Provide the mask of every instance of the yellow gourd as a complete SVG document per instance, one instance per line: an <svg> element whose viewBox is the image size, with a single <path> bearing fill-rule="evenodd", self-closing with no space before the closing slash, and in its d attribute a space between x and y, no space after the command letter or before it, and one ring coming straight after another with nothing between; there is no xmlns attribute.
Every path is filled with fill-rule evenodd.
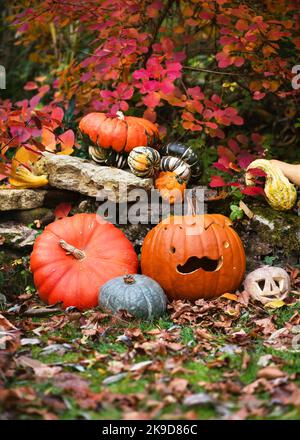
<svg viewBox="0 0 300 440"><path fill-rule="evenodd" d="M282 211L289 210L295 205L297 194L295 187L289 181L278 166L268 160L262 159L257 159L250 164L247 169L245 179L247 185L254 185L253 177L250 170L256 168L260 169L266 173L265 189L264 189L266 198L268 202L273 209Z"/></svg>
<svg viewBox="0 0 300 440"><path fill-rule="evenodd" d="M9 182L11 186L17 188L21 189L26 188L35 188L44 186L48 184L48 181L47 176L43 175L41 176L37 176L35 175L30 171L22 165L19 165L14 171L13 176L12 174L9 178Z"/></svg>
<svg viewBox="0 0 300 440"><path fill-rule="evenodd" d="M24 188L36 188L44 186L48 184L48 180L47 175L37 175L33 170L34 163L40 159L40 154L34 151L37 149L32 145L30 150L22 146L17 151L12 161L10 174L9 177L9 182L12 187L21 189Z"/></svg>

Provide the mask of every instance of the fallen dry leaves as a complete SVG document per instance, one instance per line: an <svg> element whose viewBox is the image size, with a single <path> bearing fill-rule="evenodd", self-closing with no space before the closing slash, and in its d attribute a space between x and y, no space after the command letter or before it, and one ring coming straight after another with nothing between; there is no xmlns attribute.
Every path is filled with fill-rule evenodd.
<svg viewBox="0 0 300 440"><path fill-rule="evenodd" d="M266 418L275 408L277 412L300 409L299 373L289 372L290 364L281 356L269 351L274 349L290 353L300 337L300 316L296 309L286 322L278 321L277 310L269 311L260 305L251 303L246 292L227 293L220 298L211 301L199 300L193 303L177 300L168 305L170 319L162 324L157 322L145 327L124 312L112 317L98 310L81 313L73 307L63 312L58 305L47 307L40 304L32 294L25 293L0 316L0 405L3 419L23 417L29 418L58 419L76 405L76 417L88 417L91 411L100 414L104 411L118 411L122 419L170 419L183 418L195 421L203 408L211 412L214 418L231 419ZM294 286L300 285L297 270L290 270ZM257 344L266 350L256 358ZM140 384L139 388L131 392L129 387L134 384ZM52 355L57 361L45 361ZM254 369L254 373L246 378L247 373ZM120 392L126 385L129 391ZM32 354L39 348L38 356Z"/></svg>

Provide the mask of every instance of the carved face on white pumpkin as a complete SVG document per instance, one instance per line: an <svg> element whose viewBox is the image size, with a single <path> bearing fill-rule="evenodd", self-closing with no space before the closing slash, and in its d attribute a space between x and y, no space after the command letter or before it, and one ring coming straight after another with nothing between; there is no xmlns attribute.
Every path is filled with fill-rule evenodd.
<svg viewBox="0 0 300 440"><path fill-rule="evenodd" d="M283 300L288 295L290 288L290 280L289 276L285 270L281 268L277 267L268 266L264 266L259 268L248 274L244 282L244 286L245 290L249 293L252 298L265 304L273 300L279 299Z"/></svg>

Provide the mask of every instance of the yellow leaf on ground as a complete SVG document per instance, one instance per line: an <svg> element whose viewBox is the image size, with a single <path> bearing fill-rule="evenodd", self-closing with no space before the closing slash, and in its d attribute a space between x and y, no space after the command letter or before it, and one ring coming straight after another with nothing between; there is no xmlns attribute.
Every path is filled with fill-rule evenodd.
<svg viewBox="0 0 300 440"><path fill-rule="evenodd" d="M226 293L222 295L222 298L224 298L235 301L238 301L238 296L234 294L230 293Z"/></svg>
<svg viewBox="0 0 300 440"><path fill-rule="evenodd" d="M286 304L283 300L279 299L277 299L272 301L271 301L267 303L266 303L264 307L267 308L271 308L275 309L280 308L286 305Z"/></svg>
<svg viewBox="0 0 300 440"><path fill-rule="evenodd" d="M225 313L230 316L237 316L239 315L239 311L238 310L230 309L231 310L226 310Z"/></svg>

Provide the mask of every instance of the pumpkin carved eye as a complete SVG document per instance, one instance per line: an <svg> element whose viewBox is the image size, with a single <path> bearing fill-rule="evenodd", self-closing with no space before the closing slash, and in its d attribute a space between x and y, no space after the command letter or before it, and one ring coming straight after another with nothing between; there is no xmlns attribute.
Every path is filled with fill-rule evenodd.
<svg viewBox="0 0 300 440"><path fill-rule="evenodd" d="M264 279L260 279L262 280L258 280L257 283L259 287L262 291L265 289L266 285L266 280ZM281 284L280 280L273 278L274 286L275 284L276 289L280 289L281 288ZM273 287L272 289L272 284L270 284L269 289L272 293Z"/></svg>
<svg viewBox="0 0 300 440"><path fill-rule="evenodd" d="M263 279L259 280L258 279L257 283L260 289L263 290L265 286L265 280Z"/></svg>
<svg viewBox="0 0 300 440"><path fill-rule="evenodd" d="M222 266L223 260L223 256L218 259L211 259L207 257L198 258L198 257L193 256L188 259L184 265L178 265L177 267L177 271L183 274L189 274L196 271L197 270L202 269L205 271L210 272L214 272L218 270Z"/></svg>

